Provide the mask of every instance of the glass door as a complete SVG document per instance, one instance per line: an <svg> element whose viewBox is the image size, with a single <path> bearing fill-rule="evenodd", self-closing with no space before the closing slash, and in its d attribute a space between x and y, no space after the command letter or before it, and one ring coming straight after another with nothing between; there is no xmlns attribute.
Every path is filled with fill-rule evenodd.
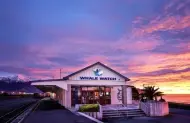
<svg viewBox="0 0 190 123"><path fill-rule="evenodd" d="M111 89L110 87L96 86L72 86L71 89L71 102L73 107L76 104L95 104L100 103L102 105L107 104L111 104Z"/></svg>

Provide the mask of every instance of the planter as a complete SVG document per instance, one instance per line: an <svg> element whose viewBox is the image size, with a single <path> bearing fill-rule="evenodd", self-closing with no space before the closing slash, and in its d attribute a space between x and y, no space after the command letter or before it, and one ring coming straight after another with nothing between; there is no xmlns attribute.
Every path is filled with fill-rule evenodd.
<svg viewBox="0 0 190 123"><path fill-rule="evenodd" d="M101 116L100 112L81 112L83 113L94 118L99 119L103 119L99 116Z"/></svg>
<svg viewBox="0 0 190 123"><path fill-rule="evenodd" d="M98 104L76 104L75 106L75 110L78 110L76 111L81 112L91 117L98 119L102 119L102 106Z"/></svg>
<svg viewBox="0 0 190 123"><path fill-rule="evenodd" d="M83 104L85 105L81 105L78 110L80 112L99 112L99 105L97 104Z"/></svg>

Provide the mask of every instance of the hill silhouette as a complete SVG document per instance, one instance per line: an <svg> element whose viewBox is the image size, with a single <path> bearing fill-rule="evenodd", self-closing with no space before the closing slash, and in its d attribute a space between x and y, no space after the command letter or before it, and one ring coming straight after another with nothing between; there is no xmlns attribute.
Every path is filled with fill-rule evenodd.
<svg viewBox="0 0 190 123"><path fill-rule="evenodd" d="M19 92L20 91L28 93L43 93L41 91L34 86L32 86L30 82L17 82L19 81L15 82L12 82L10 83L3 80L0 80L0 91L18 91Z"/></svg>

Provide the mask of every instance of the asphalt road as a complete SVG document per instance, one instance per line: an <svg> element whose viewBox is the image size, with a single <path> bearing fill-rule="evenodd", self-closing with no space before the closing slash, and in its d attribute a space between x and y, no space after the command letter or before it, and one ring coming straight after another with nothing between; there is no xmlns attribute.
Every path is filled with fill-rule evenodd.
<svg viewBox="0 0 190 123"><path fill-rule="evenodd" d="M85 117L81 116L79 116L73 113L59 105L56 101L56 104L54 100L54 102L42 101L36 108L24 121L24 123L96 123Z"/></svg>
<svg viewBox="0 0 190 123"><path fill-rule="evenodd" d="M19 98L21 99L16 99L6 100L0 101L0 116L1 116L17 108L18 108L23 105L34 101L37 99L29 98Z"/></svg>

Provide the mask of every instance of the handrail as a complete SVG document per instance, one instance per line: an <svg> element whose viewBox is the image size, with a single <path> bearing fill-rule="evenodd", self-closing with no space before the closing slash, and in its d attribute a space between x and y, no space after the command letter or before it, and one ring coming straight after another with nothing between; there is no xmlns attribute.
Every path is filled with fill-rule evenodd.
<svg viewBox="0 0 190 123"><path fill-rule="evenodd" d="M99 118L102 119L103 115L103 109L102 104L101 106L98 102L99 108Z"/></svg>

